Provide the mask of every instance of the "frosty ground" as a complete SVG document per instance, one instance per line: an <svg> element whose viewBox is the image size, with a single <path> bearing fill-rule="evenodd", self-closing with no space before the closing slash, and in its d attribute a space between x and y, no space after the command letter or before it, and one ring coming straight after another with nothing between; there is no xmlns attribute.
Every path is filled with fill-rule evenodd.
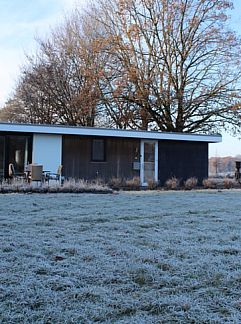
<svg viewBox="0 0 241 324"><path fill-rule="evenodd" d="M8 194L0 196L0 323L91 323L95 322L116 323L241 323L241 191L215 191L165 192L121 192L117 194Z"/></svg>

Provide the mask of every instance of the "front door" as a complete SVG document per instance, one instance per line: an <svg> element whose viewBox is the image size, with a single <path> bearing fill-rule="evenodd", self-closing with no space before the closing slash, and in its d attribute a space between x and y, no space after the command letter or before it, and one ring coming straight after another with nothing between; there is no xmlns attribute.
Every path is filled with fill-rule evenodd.
<svg viewBox="0 0 241 324"><path fill-rule="evenodd" d="M151 182L157 182L158 180L158 141L145 140L141 140L141 167L140 174L141 182L142 186L146 186Z"/></svg>

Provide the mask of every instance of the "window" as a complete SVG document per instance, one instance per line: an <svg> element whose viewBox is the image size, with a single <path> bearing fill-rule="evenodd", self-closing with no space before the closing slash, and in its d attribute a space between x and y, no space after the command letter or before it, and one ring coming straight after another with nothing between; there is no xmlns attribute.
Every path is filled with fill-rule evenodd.
<svg viewBox="0 0 241 324"><path fill-rule="evenodd" d="M14 164L14 168L16 173L22 173L24 172L24 168L29 160L28 154L29 155L28 149L29 139L27 136L9 136L9 140L8 147L9 145L8 156L8 162Z"/></svg>
<svg viewBox="0 0 241 324"><path fill-rule="evenodd" d="M104 139L93 139L92 142L92 157L91 159L92 161L101 162L105 161L105 143Z"/></svg>
<svg viewBox="0 0 241 324"><path fill-rule="evenodd" d="M5 155L4 157L5 149L5 138L2 136L0 136L0 179L4 177L4 165Z"/></svg>

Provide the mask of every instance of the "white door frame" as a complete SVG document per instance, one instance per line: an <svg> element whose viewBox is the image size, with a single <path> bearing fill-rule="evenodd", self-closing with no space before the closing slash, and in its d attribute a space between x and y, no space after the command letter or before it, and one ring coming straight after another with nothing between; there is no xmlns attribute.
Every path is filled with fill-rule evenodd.
<svg viewBox="0 0 241 324"><path fill-rule="evenodd" d="M155 144L155 164L154 177L154 181L158 182L158 141L152 140L141 140L140 145L140 178L141 184L142 186L146 186L149 184L145 182L144 181L144 143L150 143Z"/></svg>

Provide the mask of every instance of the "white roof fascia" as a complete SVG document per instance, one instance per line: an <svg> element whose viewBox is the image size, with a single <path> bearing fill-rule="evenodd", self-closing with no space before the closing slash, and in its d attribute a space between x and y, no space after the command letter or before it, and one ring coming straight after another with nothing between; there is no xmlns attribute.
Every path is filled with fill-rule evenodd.
<svg viewBox="0 0 241 324"><path fill-rule="evenodd" d="M203 142L216 143L222 141L222 135L207 135L187 133L171 133L156 131L147 131L125 130L102 128L80 127L71 126L47 125L25 124L4 123L0 123L0 131L13 132L19 132L45 134L73 135L93 136L110 137L133 138L141 139L160 140L192 141L199 142Z"/></svg>

